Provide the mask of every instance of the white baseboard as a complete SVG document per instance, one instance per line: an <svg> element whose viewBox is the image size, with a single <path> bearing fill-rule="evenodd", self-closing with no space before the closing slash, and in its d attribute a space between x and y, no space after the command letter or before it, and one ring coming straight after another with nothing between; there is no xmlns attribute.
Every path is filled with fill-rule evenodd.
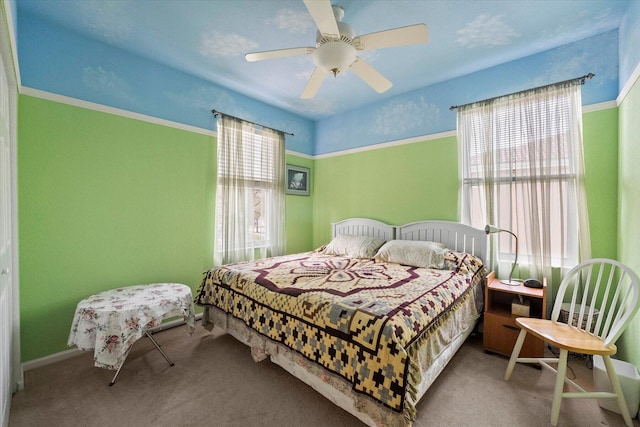
<svg viewBox="0 0 640 427"><path fill-rule="evenodd" d="M56 353L40 358L25 362L22 365L23 372L26 371L44 366L78 356L85 352L76 348L75 348ZM180 326L185 324L184 320L180 319L176 319L162 324L149 330L153 333ZM200 320L202 317L202 313L200 313L195 316L196 320ZM22 384L18 384L19 389L24 389L24 383L22 380Z"/></svg>

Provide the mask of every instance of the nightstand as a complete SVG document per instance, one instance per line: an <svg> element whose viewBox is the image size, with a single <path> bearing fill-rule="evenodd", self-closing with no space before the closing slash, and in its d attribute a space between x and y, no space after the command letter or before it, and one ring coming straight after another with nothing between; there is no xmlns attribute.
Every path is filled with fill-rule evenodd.
<svg viewBox="0 0 640 427"><path fill-rule="evenodd" d="M545 278L542 288L528 288L522 284L515 286L502 284L495 276L495 272L491 272L486 278L483 336L483 346L485 351L500 354L506 356L510 356L520 329L515 323L516 317L526 317L520 314L512 314L512 310L517 311L524 308L528 309L529 317L546 318L546 295L547 287ZM544 353L544 342L528 333L519 357L542 357ZM512 308L513 302L517 303Z"/></svg>

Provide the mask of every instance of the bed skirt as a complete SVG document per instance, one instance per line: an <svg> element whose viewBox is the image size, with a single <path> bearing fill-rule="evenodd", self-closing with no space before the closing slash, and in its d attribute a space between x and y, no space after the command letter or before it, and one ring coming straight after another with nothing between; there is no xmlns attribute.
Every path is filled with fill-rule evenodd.
<svg viewBox="0 0 640 427"><path fill-rule="evenodd" d="M265 337L249 327L240 320L213 306L205 307L201 324L208 330L212 330L215 324L241 342L250 347L252 358L257 362L268 358L305 383L309 385L332 402L356 417L367 425L388 427L411 426L416 416L416 405L467 338L473 331L482 310L481 298L483 285L482 281L475 289L459 302L457 307L440 318L437 326L428 331L411 353L415 368L419 371L420 380L415 390L408 394L403 412L397 412L383 405L366 395L352 390L352 384L340 376L309 360L297 352Z"/></svg>

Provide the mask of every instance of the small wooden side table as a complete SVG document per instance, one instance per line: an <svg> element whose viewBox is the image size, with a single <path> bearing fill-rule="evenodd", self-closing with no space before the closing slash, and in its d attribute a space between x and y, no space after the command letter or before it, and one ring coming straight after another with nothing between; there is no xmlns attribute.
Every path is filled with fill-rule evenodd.
<svg viewBox="0 0 640 427"><path fill-rule="evenodd" d="M546 297L547 285L544 279L542 288L528 288L522 284L515 286L503 284L495 276L495 272L491 272L486 278L483 336L483 346L485 351L499 354L509 357L511 354L520 330L514 320L522 315L512 314L512 305L514 301L529 305L529 317L546 318ZM521 351L521 357L542 357L544 353L544 342L528 333Z"/></svg>

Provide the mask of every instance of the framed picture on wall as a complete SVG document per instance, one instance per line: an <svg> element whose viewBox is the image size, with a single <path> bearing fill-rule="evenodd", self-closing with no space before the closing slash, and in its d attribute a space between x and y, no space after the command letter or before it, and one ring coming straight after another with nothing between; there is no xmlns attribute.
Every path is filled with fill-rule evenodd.
<svg viewBox="0 0 640 427"><path fill-rule="evenodd" d="M286 167L286 194L309 196L310 192L310 169L305 167L291 165L287 164Z"/></svg>

